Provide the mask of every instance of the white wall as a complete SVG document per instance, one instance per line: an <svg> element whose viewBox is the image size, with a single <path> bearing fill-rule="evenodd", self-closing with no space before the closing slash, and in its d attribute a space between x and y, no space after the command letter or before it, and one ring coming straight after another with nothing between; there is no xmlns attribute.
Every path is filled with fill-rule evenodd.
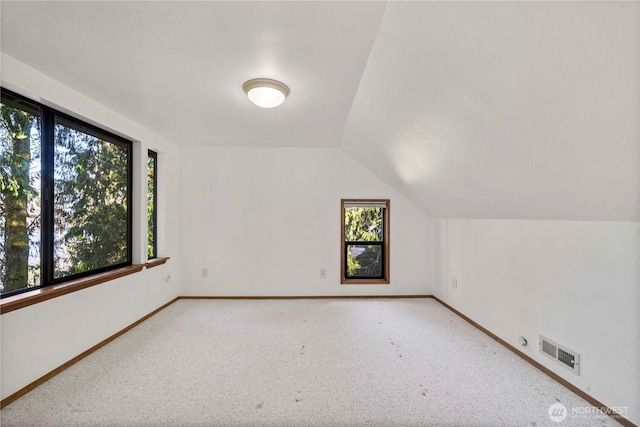
<svg viewBox="0 0 640 427"><path fill-rule="evenodd" d="M55 107L136 141L135 152L145 154L148 147L159 152L159 255L172 257L166 264L128 276L11 312L0 316L1 338L1 398L5 398L176 297L179 289L179 236L178 231L179 211L176 203L167 203L167 200L178 200L180 153L178 147L128 119L2 53L2 86L40 102ZM134 210L135 239L146 239L146 213L142 205ZM140 240L135 246L134 262L144 262L145 246ZM137 162L138 184L145 183L143 162ZM133 199L142 199L144 190L139 188ZM167 281L168 273L172 278Z"/></svg>
<svg viewBox="0 0 640 427"><path fill-rule="evenodd" d="M175 297L175 290L165 282L167 271L173 267L168 265L157 267L63 296L7 313L1 316L2 342L2 379L2 399L7 397L105 339L111 336Z"/></svg>
<svg viewBox="0 0 640 427"><path fill-rule="evenodd" d="M432 294L433 220L404 197L340 150L328 148L210 148L195 147L183 149L181 213L182 229L182 295L257 296L424 294ZM391 283L387 285L340 285L340 202L340 198L390 198L390 269ZM209 268L209 278L200 278L200 268ZM327 279L318 278L320 267L327 268Z"/></svg>
<svg viewBox="0 0 640 427"><path fill-rule="evenodd" d="M638 352L640 330L638 312L639 224L629 222L587 222L508 220L449 220L440 220L439 241L439 279L435 289L436 296L601 402L611 407L629 407L628 417L638 425ZM539 333L581 354L581 372L579 376L542 355L538 347ZM517 339L522 335L530 341L527 347L519 346ZM458 281L457 291L451 286L454 275Z"/></svg>

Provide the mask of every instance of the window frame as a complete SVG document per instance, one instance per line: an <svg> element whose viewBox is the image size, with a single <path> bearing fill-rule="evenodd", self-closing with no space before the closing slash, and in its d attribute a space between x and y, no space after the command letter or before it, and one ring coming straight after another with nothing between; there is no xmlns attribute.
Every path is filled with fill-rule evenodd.
<svg viewBox="0 0 640 427"><path fill-rule="evenodd" d="M38 107L41 112L40 147L41 151L41 185L40 192L41 214L40 263L40 285L6 292L0 295L2 299L29 292L41 290L91 276L100 275L132 266L133 254L133 142L111 132L9 90L2 87L0 91L1 98L5 97ZM126 259L122 262L57 278L54 277L55 209L55 124L60 124L116 145L125 150L127 158L126 171L127 175L126 182Z"/></svg>
<svg viewBox="0 0 640 427"><path fill-rule="evenodd" d="M341 284L390 284L390 199L353 199L341 199L341 208L340 212L341 218L341 245L340 260ZM345 241L345 205L356 204L365 207L382 207L378 205L384 204L383 211L383 239L380 243L376 242L360 241ZM355 244L374 244L382 246L382 260L383 264L381 277L369 278L358 277L350 279L347 275L347 262L348 257L347 250L347 246Z"/></svg>

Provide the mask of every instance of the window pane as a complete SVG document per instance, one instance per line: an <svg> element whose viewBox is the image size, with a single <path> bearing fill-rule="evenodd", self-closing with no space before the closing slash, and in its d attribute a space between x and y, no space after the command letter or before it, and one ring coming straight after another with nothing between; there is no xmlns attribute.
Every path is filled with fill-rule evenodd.
<svg viewBox="0 0 640 427"><path fill-rule="evenodd" d="M3 95L1 109L0 139L0 291L4 294L35 286L40 286L40 235L41 231L40 200L41 151L40 147L41 115L39 108Z"/></svg>
<svg viewBox="0 0 640 427"><path fill-rule="evenodd" d="M377 207L352 207L344 209L345 221L345 241L383 241L383 208Z"/></svg>
<svg viewBox="0 0 640 427"><path fill-rule="evenodd" d="M382 277L382 245L347 245L347 277Z"/></svg>
<svg viewBox="0 0 640 427"><path fill-rule="evenodd" d="M148 190L147 194L148 220L148 257L149 259L157 257L157 226L156 222L157 218L157 169L157 155L154 151L149 151L148 156L148 178L147 182Z"/></svg>
<svg viewBox="0 0 640 427"><path fill-rule="evenodd" d="M55 279L128 262L128 216L127 212L128 198L127 192L128 180L128 147L95 136L73 128L67 123L55 122L54 133L55 142L54 151L54 250L53 259Z"/></svg>

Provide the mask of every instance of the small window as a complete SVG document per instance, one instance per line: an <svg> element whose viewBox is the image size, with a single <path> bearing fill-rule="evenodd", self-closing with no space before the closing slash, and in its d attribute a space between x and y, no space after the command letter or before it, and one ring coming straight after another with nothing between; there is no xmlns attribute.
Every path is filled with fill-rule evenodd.
<svg viewBox="0 0 640 427"><path fill-rule="evenodd" d="M390 200L375 200L341 199L341 227L342 231L341 244L341 284L389 284L389 224Z"/></svg>
<svg viewBox="0 0 640 427"><path fill-rule="evenodd" d="M150 150L148 152L147 177L147 201L148 233L148 252L147 250L148 259L152 259L157 257L157 153Z"/></svg>

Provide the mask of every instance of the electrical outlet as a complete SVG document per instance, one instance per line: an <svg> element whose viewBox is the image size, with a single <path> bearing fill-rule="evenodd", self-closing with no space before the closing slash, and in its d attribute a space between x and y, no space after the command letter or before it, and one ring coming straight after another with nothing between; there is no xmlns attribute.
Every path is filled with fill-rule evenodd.
<svg viewBox="0 0 640 427"><path fill-rule="evenodd" d="M201 268L201 278L208 278L209 276L208 272L208 268Z"/></svg>
<svg viewBox="0 0 640 427"><path fill-rule="evenodd" d="M322 278L326 278L327 276L326 268L320 268L319 271L319 277Z"/></svg>
<svg viewBox="0 0 640 427"><path fill-rule="evenodd" d="M458 284L457 277L452 277L452 289L457 290Z"/></svg>

